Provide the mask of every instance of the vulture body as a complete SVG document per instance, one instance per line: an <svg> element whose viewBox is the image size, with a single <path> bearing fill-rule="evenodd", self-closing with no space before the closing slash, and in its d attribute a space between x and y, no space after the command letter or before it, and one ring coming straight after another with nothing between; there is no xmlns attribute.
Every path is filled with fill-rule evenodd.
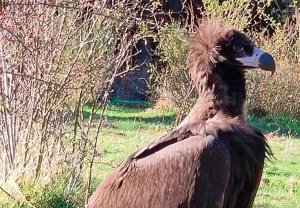
<svg viewBox="0 0 300 208"><path fill-rule="evenodd" d="M263 135L259 130L245 123L243 108L246 96L244 72L246 68L261 68L268 71L275 72L275 63L272 56L254 47L253 43L243 34L230 27L224 27L216 21L209 21L199 26L198 33L188 40L189 54L187 63L193 81L199 93L199 98L189 114L178 127L168 134L133 154L108 175L90 199L88 207L93 208L201 208L245 208L252 207L261 177L265 158L271 153Z"/></svg>

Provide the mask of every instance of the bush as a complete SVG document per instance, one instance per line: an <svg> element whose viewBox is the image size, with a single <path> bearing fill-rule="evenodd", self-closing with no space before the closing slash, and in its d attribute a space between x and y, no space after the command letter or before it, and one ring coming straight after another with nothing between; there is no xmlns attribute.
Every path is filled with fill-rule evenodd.
<svg viewBox="0 0 300 208"><path fill-rule="evenodd" d="M10 190L11 195L19 190L18 185L29 178L37 184L44 186L55 180L63 172L68 171L69 187L70 191L76 187L83 168L91 169L97 150L97 143L103 120L103 113L98 113L98 123L94 121L97 110L105 111L110 89L119 69L131 56L129 49L136 43L138 34L134 35L125 33L122 37L118 36L120 31L125 31L131 29L134 22L135 14L133 10L124 6L121 2L115 5L113 14L103 10L106 2L102 2L102 6L92 6L87 2L66 1L60 0L48 4L40 1L10 1L5 4L0 3L1 28L0 39L0 144L0 188L10 180L15 182L14 190ZM86 102L94 103L88 118L84 116L83 108ZM85 182L89 185L91 174L85 174ZM88 10L93 11L90 15L78 15ZM61 200L59 195L52 200ZM90 186L84 186L89 190ZM88 195L89 191L84 192ZM1 195L5 193L0 191Z"/></svg>
<svg viewBox="0 0 300 208"><path fill-rule="evenodd" d="M157 84L155 89L157 97L156 98L157 100L156 107L177 107L177 117L175 123L178 123L186 114L190 108L193 103L193 100L196 96L195 92L194 87L190 79L188 70L186 69L187 47L185 41L188 35L188 31L184 28L177 24L167 25L161 29L159 36L159 44L157 51L160 55L165 66L157 68L152 67L150 72L153 76L155 80L153 81Z"/></svg>
<svg viewBox="0 0 300 208"><path fill-rule="evenodd" d="M297 117L300 116L300 70L299 36L299 29L294 25L284 25L276 29L275 34L270 38L266 38L261 36L256 38L257 41L260 46L271 53L275 58L277 66L275 74L271 78L268 74L257 71L251 71L248 75L248 107L251 112L258 113L289 114Z"/></svg>
<svg viewBox="0 0 300 208"><path fill-rule="evenodd" d="M249 30L249 18L251 14L249 7L250 1L235 1L231 0L219 5L218 1L203 1L206 13L203 16L213 17L217 16L222 21L226 24L232 25L240 30L247 29L247 35L254 40L257 45L272 54L275 58L277 65L276 72L273 77L266 73L258 70L252 70L247 73L247 86L248 96L247 105L250 112L260 114L264 113L281 114L290 114L296 116L300 116L300 87L299 83L300 79L299 44L299 27L296 26L293 19L285 15L288 12L282 12L281 20L282 24L272 21L269 22L274 30L273 36L266 36L266 31ZM155 75L159 84L156 89L159 95L163 95L158 100L158 105L172 105L179 109L179 114L178 121L189 111L190 107L195 101L196 94L191 92L192 87L185 64L187 51L186 44L188 33L187 29L181 25L177 24L173 24L162 28L159 35L160 44L158 52L163 58L164 64L164 68L154 69ZM264 9L267 5L266 1L260 0L259 5L260 15L269 16L263 13ZM295 10L295 5L291 4L288 11Z"/></svg>

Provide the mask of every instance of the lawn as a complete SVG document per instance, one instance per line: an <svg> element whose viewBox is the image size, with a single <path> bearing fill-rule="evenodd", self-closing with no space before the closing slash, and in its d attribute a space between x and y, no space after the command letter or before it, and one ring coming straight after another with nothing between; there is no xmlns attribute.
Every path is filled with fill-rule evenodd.
<svg viewBox="0 0 300 208"><path fill-rule="evenodd" d="M277 117L271 116L266 116L261 118L249 116L248 120L251 124L260 128L267 136L270 145L276 158L276 160L266 162L262 180L255 203L255 207L274 208L295 208L300 207L300 135L300 121L287 116L281 116ZM140 148L144 145L163 135L171 129L171 125L175 114L174 110L155 110L143 107L137 108L117 105L110 105L106 114L108 123L101 133L101 139L99 142L99 146L102 157L97 160L93 170L93 182L92 186L94 190L98 183L102 181L107 173L108 173L124 159L133 152Z"/></svg>
<svg viewBox="0 0 300 208"><path fill-rule="evenodd" d="M176 112L171 109L153 109L146 105L139 105L139 107L132 107L137 105L122 105L118 104L110 104L105 115L107 117L105 125L101 133L98 145L99 157L96 158L92 174L92 190L95 190L98 185L112 169L133 152L159 137L162 136L172 129L172 125ZM266 162L261 184L256 198L255 207L270 208L300 208L300 121L287 116L269 116L259 117L248 116L248 120L251 124L260 128L267 136L270 145L276 158L276 160ZM43 208L66 207L72 208L77 207L82 207L84 202L84 193L80 187L71 197L71 201L65 198L65 190L68 182L64 177L48 185L44 188L40 188L35 185L26 187L21 186L22 191L27 200L35 206ZM8 197L0 191L0 207L30 207L27 203L21 203L17 202L10 206L8 206L9 201L3 199ZM84 115L88 116L91 107L86 106Z"/></svg>

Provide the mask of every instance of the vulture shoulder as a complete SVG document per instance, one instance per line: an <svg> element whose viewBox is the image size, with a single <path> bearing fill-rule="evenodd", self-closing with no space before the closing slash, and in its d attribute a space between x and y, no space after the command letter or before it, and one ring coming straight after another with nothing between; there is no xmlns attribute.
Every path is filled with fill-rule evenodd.
<svg viewBox="0 0 300 208"><path fill-rule="evenodd" d="M101 207L105 208L132 207L154 208L195 207L211 208L220 207L236 207L230 205L240 203L241 198L247 197L248 203L244 206L236 206L239 207L248 207L248 205L254 198L251 187L257 187L261 173L258 173L259 167L263 164L265 145L264 137L255 129L249 126L242 124L236 124L235 121L228 120L227 122L211 119L204 122L198 122L186 125L155 141L132 155L111 173L110 173L91 198L91 203L88 207ZM238 154L233 154L234 150L239 149ZM248 175L242 171L247 171ZM253 151L254 148L258 152ZM236 188L240 185L240 189Z"/></svg>

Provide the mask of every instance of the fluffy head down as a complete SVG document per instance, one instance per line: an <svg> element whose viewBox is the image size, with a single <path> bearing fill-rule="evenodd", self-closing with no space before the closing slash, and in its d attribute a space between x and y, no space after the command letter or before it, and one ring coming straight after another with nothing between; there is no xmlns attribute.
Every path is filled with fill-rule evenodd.
<svg viewBox="0 0 300 208"><path fill-rule="evenodd" d="M212 69L214 65L218 61L218 57L221 47L217 44L224 41L221 40L226 39L229 33L233 31L233 28L231 27L222 26L219 21L215 20L211 20L202 23L198 28L198 30L196 34L188 39L188 46L189 52L187 61L187 65L190 71L191 77L194 83L199 83L200 79L205 79L207 75L213 73Z"/></svg>

